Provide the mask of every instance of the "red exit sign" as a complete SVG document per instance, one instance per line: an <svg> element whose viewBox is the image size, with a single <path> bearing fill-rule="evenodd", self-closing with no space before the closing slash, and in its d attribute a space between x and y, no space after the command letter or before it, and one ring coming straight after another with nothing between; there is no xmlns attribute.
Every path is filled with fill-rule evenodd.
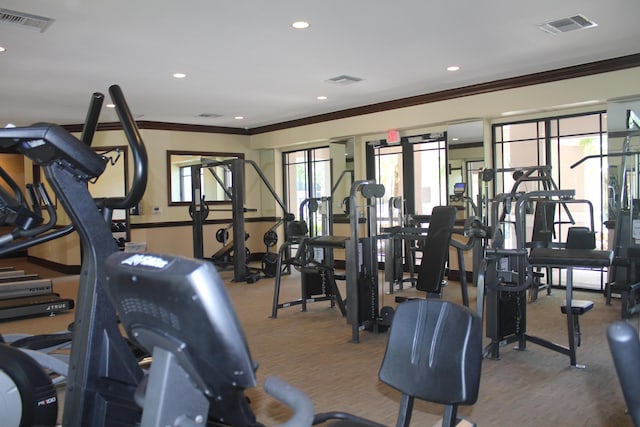
<svg viewBox="0 0 640 427"><path fill-rule="evenodd" d="M387 137L386 139L388 144L392 144L399 143L401 138L400 139L400 134L398 130L390 130L388 131L387 132Z"/></svg>

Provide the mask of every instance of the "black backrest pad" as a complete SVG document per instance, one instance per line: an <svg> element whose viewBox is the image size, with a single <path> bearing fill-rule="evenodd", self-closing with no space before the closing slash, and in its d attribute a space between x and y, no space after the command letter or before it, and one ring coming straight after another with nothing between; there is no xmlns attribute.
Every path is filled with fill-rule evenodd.
<svg viewBox="0 0 640 427"><path fill-rule="evenodd" d="M115 253L106 260L106 287L129 337L151 354L155 345L173 352L182 366L204 391L214 392L231 385L243 388L256 386L255 370L244 335L220 277L212 264L206 261L167 255L144 253Z"/></svg>
<svg viewBox="0 0 640 427"><path fill-rule="evenodd" d="M416 288L421 291L439 293L441 284L444 274L445 265L448 255L451 236L451 231L454 225L457 209L453 206L437 206L433 208L429 223L429 227L427 236L424 242L422 257Z"/></svg>
<svg viewBox="0 0 640 427"><path fill-rule="evenodd" d="M547 202L543 199L538 200L534 200L535 204L534 218L532 234L531 240L534 242L540 242L544 248L550 244L554 236L554 222L556 207L556 203Z"/></svg>
<svg viewBox="0 0 640 427"><path fill-rule="evenodd" d="M433 299L416 299L399 304L394 317L386 350L379 375L381 381L406 394L428 401L447 405L458 404L473 404L477 399L481 372L482 350L482 324L479 316L465 307L445 300Z"/></svg>

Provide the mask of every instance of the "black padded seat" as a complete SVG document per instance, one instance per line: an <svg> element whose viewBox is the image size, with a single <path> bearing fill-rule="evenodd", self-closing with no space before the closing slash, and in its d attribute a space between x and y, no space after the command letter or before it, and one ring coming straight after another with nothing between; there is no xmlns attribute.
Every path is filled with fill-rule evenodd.
<svg viewBox="0 0 640 427"><path fill-rule="evenodd" d="M324 248L345 248L345 242L350 238L343 236L319 236L307 239L307 245L315 247Z"/></svg>
<svg viewBox="0 0 640 427"><path fill-rule="evenodd" d="M581 315L588 311L592 309L594 305L593 301L585 300L571 300L572 313L576 315ZM563 301L561 308L562 313L566 315L567 311L566 300Z"/></svg>
<svg viewBox="0 0 640 427"><path fill-rule="evenodd" d="M604 268L610 266L613 258L613 252L605 250L585 249L571 249L549 248L532 248L529 257L529 263L534 266L543 266L563 268L570 267Z"/></svg>

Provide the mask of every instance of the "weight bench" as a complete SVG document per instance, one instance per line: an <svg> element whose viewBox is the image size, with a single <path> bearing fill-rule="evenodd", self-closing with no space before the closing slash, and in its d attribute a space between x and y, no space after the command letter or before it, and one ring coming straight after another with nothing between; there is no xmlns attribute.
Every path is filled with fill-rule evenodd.
<svg viewBox="0 0 640 427"><path fill-rule="evenodd" d="M611 266L613 251L591 249L555 248L532 248L529 255L528 262L531 267L556 268L566 270L566 298L561 308L562 313L566 315L567 321L569 348L555 344L534 342L570 356L571 366L582 368L585 366L576 364L576 351L575 347L580 345L579 316L593 308L593 301L573 300L573 268L605 268ZM570 311L566 307L571 307Z"/></svg>
<svg viewBox="0 0 640 427"><path fill-rule="evenodd" d="M307 303L323 301L330 301L332 307L337 304L343 316L347 315L344 301L336 284L336 277L333 266L307 257L307 252L314 248L333 249L340 248L344 249L347 238L339 236L330 236L306 237L308 230L305 221L293 221L289 226L290 241L284 243L280 247L277 258L273 301L271 318L277 318L278 309L289 307L296 305L301 305L301 311L306 311ZM294 266L302 272L301 287L301 298L292 301L280 302L280 288L283 266ZM285 259L286 250L293 244L299 245L295 256Z"/></svg>

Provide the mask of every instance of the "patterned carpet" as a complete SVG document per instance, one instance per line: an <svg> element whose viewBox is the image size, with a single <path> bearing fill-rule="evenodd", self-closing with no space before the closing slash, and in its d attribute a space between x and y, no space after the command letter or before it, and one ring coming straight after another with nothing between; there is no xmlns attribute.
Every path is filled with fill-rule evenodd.
<svg viewBox="0 0 640 427"><path fill-rule="evenodd" d="M395 425L400 395L376 379L387 339L386 334L361 333L360 344L350 344L351 330L336 308L328 308L328 302L310 304L307 312L300 312L298 306L280 310L277 319L269 319L273 285L270 280L263 280L253 285L230 283L228 288L244 326L254 359L260 363L259 378L263 380L270 375L276 375L304 390L313 398L316 412L339 410L355 413L387 425ZM594 300L595 308L581 317L582 344L577 351L578 362L587 365L586 369L571 368L569 357L528 342L526 352L513 350L511 345L501 347L501 360L484 360L479 401L471 407L461 407L460 412L482 426L621 426L630 425L611 359L605 333L607 325L620 317L619 301L607 307L601 294L576 292L575 298ZM565 291L555 289L550 297L542 292L537 301L528 305L528 333L567 346L566 319L559 311ZM250 392L260 419L270 424L283 421L277 406L258 389ZM434 425L442 414L440 405L416 403L412 425ZM286 279L283 289L287 294L280 301L299 297L299 277L295 274ZM445 290L444 298L459 302L461 298L458 283L450 283ZM475 288L470 288L471 304L475 304ZM393 297L385 295L385 303L392 305ZM414 289L400 293L419 295Z"/></svg>
<svg viewBox="0 0 640 427"><path fill-rule="evenodd" d="M305 391L313 400L316 412L335 410L351 412L387 425L394 425L399 404L400 394L378 381L377 376L388 335L362 332L359 344L350 343L351 329L337 309L324 302L309 304L307 312L301 312L299 306L280 309L277 319L270 319L274 279L263 279L253 284L231 282L232 272L221 272L242 323L254 360L260 364L257 374L261 384L269 375L275 375ZM631 426L615 374L605 335L606 326L620 317L619 301L614 300L611 306L606 306L602 294L576 292L575 298L594 300L595 308L581 317L582 343L577 352L578 362L587 365L586 370L569 367L569 357L530 343L525 352L513 350L511 345L501 347L501 360L483 360L480 398L474 406L460 408L460 413L483 426ZM565 292L555 289L551 296L542 293L536 302L528 304L528 333L562 344L567 343L565 318L559 308ZM260 387L246 391L258 419L267 426L284 422L289 414L288 409L272 399ZM72 320L72 312L57 316L0 323L2 333L20 332L35 333L63 330ZM432 426L437 423L443 409L439 405L416 402L412 425ZM281 301L298 298L300 290L300 276L295 272L283 280ZM77 283L77 276L55 278L54 289L64 295L74 295ZM457 302L461 299L458 284L452 281L445 289L444 298ZM27 264L23 269L47 276L40 267ZM420 296L415 290L409 289L399 294ZM392 296L382 295L385 304L392 305ZM470 288L471 303L475 305L475 288ZM631 320L638 327L638 318Z"/></svg>

